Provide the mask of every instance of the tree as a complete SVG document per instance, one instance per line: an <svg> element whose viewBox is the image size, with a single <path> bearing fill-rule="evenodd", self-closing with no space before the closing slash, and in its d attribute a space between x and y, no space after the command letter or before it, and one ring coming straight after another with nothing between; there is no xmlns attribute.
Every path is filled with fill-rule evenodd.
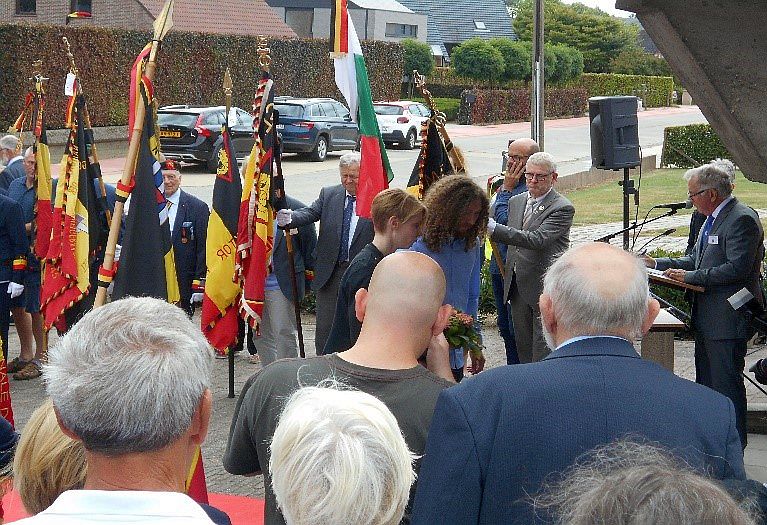
<svg viewBox="0 0 767 525"><path fill-rule="evenodd" d="M673 76L671 69L665 59L656 56L638 49L623 51L611 61L611 72L616 73L653 76Z"/></svg>
<svg viewBox="0 0 767 525"><path fill-rule="evenodd" d="M500 51L484 40L477 38L472 38L464 42L453 50L452 63L457 74L476 80L483 80L498 81L504 76L504 58Z"/></svg>
<svg viewBox="0 0 767 525"><path fill-rule="evenodd" d="M546 74L546 78L553 83L564 83L579 78L583 72L583 56L581 52L571 47L560 44L557 45L545 44L545 52L548 56L550 52L555 58L555 68L551 75ZM548 68L548 61L544 64Z"/></svg>
<svg viewBox="0 0 767 525"><path fill-rule="evenodd" d="M506 81L513 80L529 81L531 78L531 46L529 42L514 41L508 38L495 38L489 40L490 45L496 48L502 54L504 61L504 73L501 78Z"/></svg>
<svg viewBox="0 0 767 525"><path fill-rule="evenodd" d="M413 39L408 38L401 41L404 51L404 74L409 77L415 69L422 75L426 76L430 75L434 68L434 61L431 47L426 43Z"/></svg>
<svg viewBox="0 0 767 525"><path fill-rule="evenodd" d="M617 56L622 51L636 48L638 26L627 24L622 20L596 9L587 7L581 4L566 5L559 0L546 0L544 7L545 28L544 39L551 44L563 44L577 49L583 54L584 68L586 72L609 72L611 57ZM514 29L520 39L532 41L533 23L533 0L519 0L518 13L514 21Z"/></svg>

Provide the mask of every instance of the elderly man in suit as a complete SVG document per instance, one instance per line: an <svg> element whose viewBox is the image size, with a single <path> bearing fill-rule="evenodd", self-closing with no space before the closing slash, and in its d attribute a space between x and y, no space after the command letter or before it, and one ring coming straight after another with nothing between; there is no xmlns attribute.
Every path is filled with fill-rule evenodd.
<svg viewBox="0 0 767 525"><path fill-rule="evenodd" d="M689 196L696 208L706 219L692 253L681 258L646 258L646 265L664 271L668 277L686 283L703 287L706 291L693 294L692 323L695 334L695 351L696 381L729 397L735 405L742 446L746 445L746 420L747 402L742 373L745 365L746 343L750 333L748 320L730 307L726 299L745 286L760 303L764 304L760 278L760 265L764 257L763 230L758 216L754 210L739 202L732 194L732 182L727 172L712 164L708 164L685 172Z"/></svg>
<svg viewBox="0 0 767 525"><path fill-rule="evenodd" d="M357 151L343 155L340 159L339 166L342 184L322 188L319 197L309 206L297 210L283 209L278 211L276 217L279 227L296 228L320 220L320 226L316 254L315 273L312 288L316 293L316 328L315 345L317 354L321 355L332 325L341 277L349 264L364 246L372 242L374 233L372 223L369 219L358 217L356 213L356 191L359 178L360 155Z"/></svg>
<svg viewBox="0 0 767 525"><path fill-rule="evenodd" d="M589 243L571 249L555 261L547 273L539 303L545 334L554 351L541 362L495 368L441 393L436 406L419 476L413 523L426 524L506 523L526 525L550 520L537 514L530 498L540 492L548 475L565 471L582 453L625 437L655 442L670 449L693 467L719 478L745 479L743 455L735 425L734 404L723 395L679 377L655 363L640 358L632 344L650 328L660 308L656 300L649 298L647 275L643 262L628 252L604 243Z"/></svg>
<svg viewBox="0 0 767 525"><path fill-rule="evenodd" d="M510 302L518 356L521 363L537 362L550 353L542 334L538 301L542 288L543 275L558 255L569 247L569 234L575 211L572 203L553 188L557 178L556 164L550 153L538 152L528 158L524 173L528 190L505 201L496 202L496 215L505 213L504 206L508 206L508 221L506 225L497 223L494 219L490 219L488 228L493 241L509 245L506 257L504 296Z"/></svg>
<svg viewBox="0 0 767 525"><path fill-rule="evenodd" d="M25 171L23 165L23 157L20 153L22 146L21 142L16 136L9 134L0 138L0 159L6 168L0 171L0 189L7 192L11 182L15 179L25 176Z"/></svg>
<svg viewBox="0 0 767 525"><path fill-rule="evenodd" d="M162 165L164 184L164 192L169 204L168 214L174 253L176 272L179 284L180 298L179 306L191 316L193 312L193 302L202 302L202 291L200 282L206 275L205 252L208 220L210 213L208 206L203 201L180 189L181 181L180 165L175 160L165 160Z"/></svg>

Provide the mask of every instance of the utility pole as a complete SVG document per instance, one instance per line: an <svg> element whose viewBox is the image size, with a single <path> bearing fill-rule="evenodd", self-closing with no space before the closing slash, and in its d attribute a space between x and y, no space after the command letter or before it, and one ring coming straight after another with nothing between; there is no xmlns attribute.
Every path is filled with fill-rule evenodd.
<svg viewBox="0 0 767 525"><path fill-rule="evenodd" d="M534 6L533 19L532 84L531 109L531 138L537 142L542 150L544 149L544 36L544 0L535 0Z"/></svg>

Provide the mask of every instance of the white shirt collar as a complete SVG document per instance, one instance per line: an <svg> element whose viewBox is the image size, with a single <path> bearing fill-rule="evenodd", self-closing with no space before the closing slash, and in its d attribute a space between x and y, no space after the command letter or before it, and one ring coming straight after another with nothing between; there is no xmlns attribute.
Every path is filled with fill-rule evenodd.
<svg viewBox="0 0 767 525"><path fill-rule="evenodd" d="M23 156L21 155L17 155L7 162L6 167L7 167L14 163L18 161L23 160Z"/></svg>
<svg viewBox="0 0 767 525"><path fill-rule="evenodd" d="M730 201L734 199L734 196L730 195L730 196L725 199L725 200L721 202L713 212L712 214L711 214L714 220L716 219L721 211Z"/></svg>
<svg viewBox="0 0 767 525"><path fill-rule="evenodd" d="M528 191L528 199L533 201L536 204L540 203L553 189L553 185L545 194L541 196L536 198L531 196L531 195Z"/></svg>
<svg viewBox="0 0 767 525"><path fill-rule="evenodd" d="M167 200L171 202L176 206L178 206L180 200L180 196L181 190L179 187L174 193L167 197L166 198Z"/></svg>
<svg viewBox="0 0 767 525"><path fill-rule="evenodd" d="M610 335L598 335L596 336L577 336L569 339L557 346L556 351L563 347L572 343L583 340L597 338L610 338L619 339L627 342L627 339L621 337Z"/></svg>

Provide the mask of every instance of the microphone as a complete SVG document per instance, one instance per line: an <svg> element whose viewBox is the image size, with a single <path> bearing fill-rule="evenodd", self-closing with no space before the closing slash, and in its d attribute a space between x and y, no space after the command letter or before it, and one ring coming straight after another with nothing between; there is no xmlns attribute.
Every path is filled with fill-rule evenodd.
<svg viewBox="0 0 767 525"><path fill-rule="evenodd" d="M658 238L670 235L676 231L676 229L674 228L670 228L653 237L644 243L637 251L640 253L642 253L645 247Z"/></svg>
<svg viewBox="0 0 767 525"><path fill-rule="evenodd" d="M692 201L688 199L688 200L683 202L662 204L656 205L652 207L658 208L674 210L685 209L689 209L693 207Z"/></svg>

